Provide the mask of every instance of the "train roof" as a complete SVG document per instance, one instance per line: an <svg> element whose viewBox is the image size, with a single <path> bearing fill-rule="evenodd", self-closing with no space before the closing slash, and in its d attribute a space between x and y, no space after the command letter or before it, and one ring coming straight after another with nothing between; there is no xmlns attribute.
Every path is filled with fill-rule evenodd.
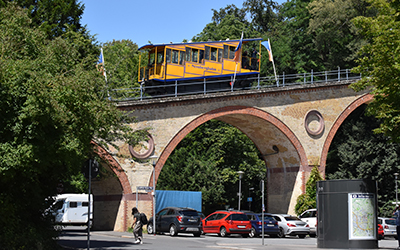
<svg viewBox="0 0 400 250"><path fill-rule="evenodd" d="M236 42L240 41L240 39L236 40L228 40L212 41L196 42L178 43L159 44L148 44L141 47L137 50L148 49L150 49L156 47L166 46L173 45L186 45L210 43L221 43L232 42ZM249 39L244 39L242 40L243 42L258 41L263 40L263 38L251 38Z"/></svg>

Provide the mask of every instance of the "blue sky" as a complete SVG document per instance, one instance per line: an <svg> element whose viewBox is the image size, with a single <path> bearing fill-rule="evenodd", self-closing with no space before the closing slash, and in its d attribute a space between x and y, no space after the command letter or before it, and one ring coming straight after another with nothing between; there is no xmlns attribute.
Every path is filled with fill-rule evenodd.
<svg viewBox="0 0 400 250"><path fill-rule="evenodd" d="M189 40L202 31L206 24L210 23L213 13L212 9L219 10L230 4L235 4L238 8L242 8L242 4L245 0L205 0L199 1L177 0L112 0L81 0L85 7L81 23L86 26L92 35L96 35L97 40L102 43L114 40L130 39L140 47L147 44L149 40L154 44L171 43L169 42L177 43L181 42L185 39Z"/></svg>

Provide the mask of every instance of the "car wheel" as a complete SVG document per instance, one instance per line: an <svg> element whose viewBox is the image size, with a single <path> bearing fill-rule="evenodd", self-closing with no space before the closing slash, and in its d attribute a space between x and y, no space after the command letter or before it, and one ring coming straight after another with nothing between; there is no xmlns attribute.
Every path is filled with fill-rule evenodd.
<svg viewBox="0 0 400 250"><path fill-rule="evenodd" d="M201 233L193 233L194 237L200 237Z"/></svg>
<svg viewBox="0 0 400 250"><path fill-rule="evenodd" d="M242 238L248 238L249 236L249 234L242 234Z"/></svg>
<svg viewBox="0 0 400 250"><path fill-rule="evenodd" d="M148 234L153 234L154 232L154 228L152 223L149 223L147 226L147 230Z"/></svg>
<svg viewBox="0 0 400 250"><path fill-rule="evenodd" d="M220 231L219 236L224 237L228 236L227 232L225 227L221 227Z"/></svg>
<svg viewBox="0 0 400 250"><path fill-rule="evenodd" d="M256 229L253 227L252 227L250 232L249 235L251 238L256 237L258 236L256 232Z"/></svg>
<svg viewBox="0 0 400 250"><path fill-rule="evenodd" d="M302 234L303 235L298 235L298 237L302 239L306 237L305 233L304 235Z"/></svg>
<svg viewBox="0 0 400 250"><path fill-rule="evenodd" d="M284 231L282 227L279 228L279 233L276 235L280 238L284 238L285 236Z"/></svg>
<svg viewBox="0 0 400 250"><path fill-rule="evenodd" d="M169 233L170 231L170 236L175 236L179 233L177 233L177 229L175 225L171 225L170 228Z"/></svg>

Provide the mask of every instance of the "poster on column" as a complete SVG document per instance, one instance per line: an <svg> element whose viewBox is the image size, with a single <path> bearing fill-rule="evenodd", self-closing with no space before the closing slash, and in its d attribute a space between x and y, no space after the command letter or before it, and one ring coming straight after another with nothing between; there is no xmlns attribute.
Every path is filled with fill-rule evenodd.
<svg viewBox="0 0 400 250"><path fill-rule="evenodd" d="M376 233L375 210L375 194L367 193L348 193L349 225L349 239L351 240L372 239L376 239Z"/></svg>

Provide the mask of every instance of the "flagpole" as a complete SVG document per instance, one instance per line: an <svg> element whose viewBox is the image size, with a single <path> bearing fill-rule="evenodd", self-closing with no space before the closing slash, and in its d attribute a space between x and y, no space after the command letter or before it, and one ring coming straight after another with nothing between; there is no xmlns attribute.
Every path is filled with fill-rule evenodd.
<svg viewBox="0 0 400 250"><path fill-rule="evenodd" d="M239 55L239 59L237 61L235 60L236 62L235 70L234 75L233 81L231 83L231 91L233 91L233 89L235 81L236 76L237 68L238 63L241 61L242 53L242 47L241 49L242 45L243 36L243 32L242 30L241 38L237 48L236 48L237 50L240 49ZM234 59L236 58L236 54L235 57ZM236 53L236 51L234 52Z"/></svg>
<svg viewBox="0 0 400 250"><path fill-rule="evenodd" d="M106 70L105 65L105 60L103 52L103 48L101 48L101 53L103 64L103 71L105 79L107 89L107 93L108 99L110 99L111 100L109 92L108 85Z"/></svg>
<svg viewBox="0 0 400 250"><path fill-rule="evenodd" d="M268 42L271 53L272 60L274 72L275 77L277 86L279 86L279 83L277 77L276 70L273 57L272 48L269 38L268 37Z"/></svg>

